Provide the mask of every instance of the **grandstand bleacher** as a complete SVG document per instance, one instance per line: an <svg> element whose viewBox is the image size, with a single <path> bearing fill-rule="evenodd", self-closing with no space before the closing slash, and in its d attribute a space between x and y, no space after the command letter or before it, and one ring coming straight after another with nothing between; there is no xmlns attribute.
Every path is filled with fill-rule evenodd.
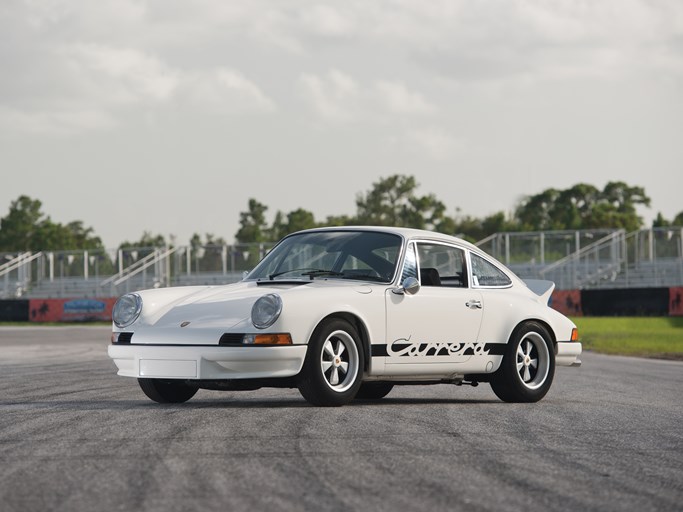
<svg viewBox="0 0 683 512"><path fill-rule="evenodd" d="M191 285L220 285L236 282L270 249L267 244L161 248L134 248L109 251L49 251L0 254L0 299L25 298L71 298L114 297L127 292L148 288ZM554 281L558 290L609 288L683 287L683 227L664 227L626 233L622 230L592 230L498 233L478 242L478 246L505 264L522 278L545 279Z"/></svg>

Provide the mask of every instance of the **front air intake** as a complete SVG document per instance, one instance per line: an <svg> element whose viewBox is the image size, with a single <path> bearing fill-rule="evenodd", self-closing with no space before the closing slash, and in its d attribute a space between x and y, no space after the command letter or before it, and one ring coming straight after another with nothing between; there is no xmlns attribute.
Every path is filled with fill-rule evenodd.
<svg viewBox="0 0 683 512"><path fill-rule="evenodd" d="M225 345L229 346L242 345L243 340L245 333L224 333L221 337L219 341L219 345Z"/></svg>
<svg viewBox="0 0 683 512"><path fill-rule="evenodd" d="M134 333L132 332L122 332L117 335L119 336L118 337L116 343L119 344L131 344L131 341Z"/></svg>

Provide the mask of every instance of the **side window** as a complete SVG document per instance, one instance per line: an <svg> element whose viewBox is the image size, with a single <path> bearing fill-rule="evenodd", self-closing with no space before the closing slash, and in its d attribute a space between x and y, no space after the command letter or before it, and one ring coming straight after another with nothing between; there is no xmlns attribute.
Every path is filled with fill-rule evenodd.
<svg viewBox="0 0 683 512"><path fill-rule="evenodd" d="M445 245L428 243L418 243L418 254L421 286L466 287L466 272L464 251L455 247Z"/></svg>
<svg viewBox="0 0 683 512"><path fill-rule="evenodd" d="M410 243L407 248L403 270L401 277L400 283L403 283L406 278L411 277L418 278L417 269L417 262L414 243Z"/></svg>
<svg viewBox="0 0 683 512"><path fill-rule="evenodd" d="M474 286L507 286L511 284L511 280L500 270L492 264L479 256L471 253L473 281Z"/></svg>

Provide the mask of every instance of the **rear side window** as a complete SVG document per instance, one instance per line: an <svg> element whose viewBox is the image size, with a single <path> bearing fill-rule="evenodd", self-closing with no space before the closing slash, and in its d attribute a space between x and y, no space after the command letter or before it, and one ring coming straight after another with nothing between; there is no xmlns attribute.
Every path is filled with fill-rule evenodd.
<svg viewBox="0 0 683 512"><path fill-rule="evenodd" d="M471 253L471 258L473 281L473 286L508 286L512 284L511 279L495 266L479 256Z"/></svg>

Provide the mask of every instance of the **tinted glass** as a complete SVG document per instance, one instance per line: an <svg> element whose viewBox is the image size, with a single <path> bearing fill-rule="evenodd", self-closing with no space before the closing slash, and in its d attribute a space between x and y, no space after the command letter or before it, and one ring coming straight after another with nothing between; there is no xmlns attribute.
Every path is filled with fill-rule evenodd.
<svg viewBox="0 0 683 512"><path fill-rule="evenodd" d="M471 255L473 280L475 286L506 286L511 284L511 280L499 269L484 259L474 254Z"/></svg>
<svg viewBox="0 0 683 512"><path fill-rule="evenodd" d="M276 246L249 275L248 279L334 278L390 282L393 278L402 241L399 236L387 233L348 231L322 231L289 236Z"/></svg>

